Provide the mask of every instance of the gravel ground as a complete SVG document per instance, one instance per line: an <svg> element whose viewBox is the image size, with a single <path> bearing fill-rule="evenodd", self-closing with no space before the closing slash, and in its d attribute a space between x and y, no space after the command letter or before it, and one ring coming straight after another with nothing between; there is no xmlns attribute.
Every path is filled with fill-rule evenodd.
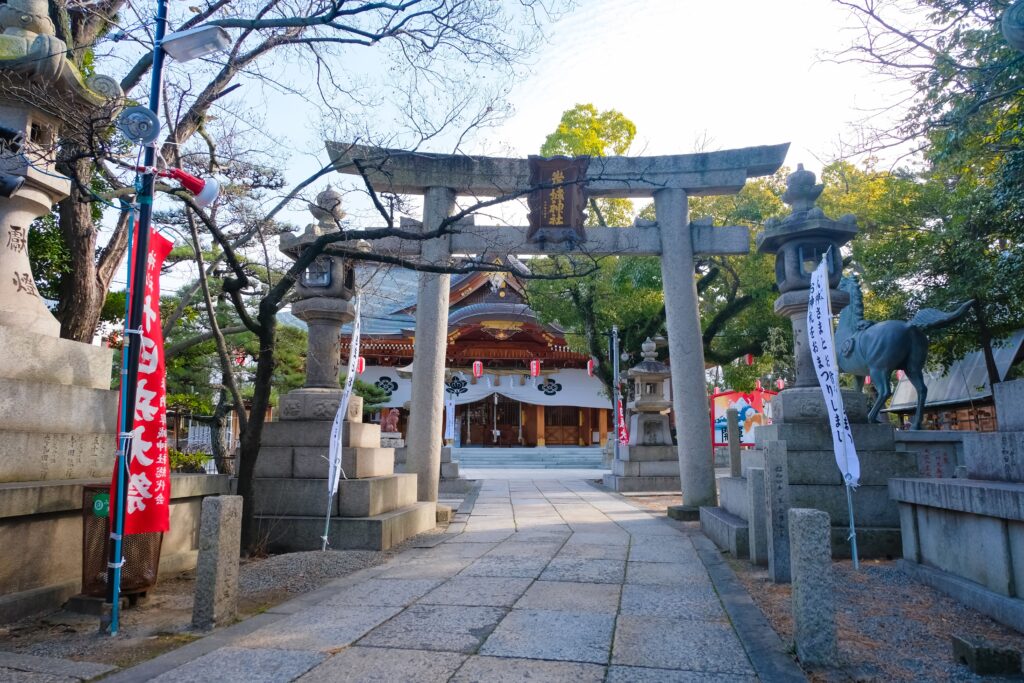
<svg viewBox="0 0 1024 683"><path fill-rule="evenodd" d="M190 630L194 585L194 571L171 577L162 577L143 603L122 612L122 627L117 638L98 633L99 618L60 610L0 626L0 651L112 664L123 668L134 665L202 637ZM382 552L354 550L293 553L241 560L239 576L239 618L243 619L296 596L313 590L334 579L384 562L404 549L404 545ZM418 537L445 531L439 527Z"/></svg>
<svg viewBox="0 0 1024 683"><path fill-rule="evenodd" d="M1024 635L1002 625L928 586L915 582L890 561L863 561L859 571L854 571L850 561L833 562L841 667L833 670L809 670L813 681L991 681L1000 679L977 676L952 658L952 635L983 638L997 645L1024 651ZM748 562L729 559L729 564L784 642L792 643L791 586L769 582L766 569L755 567ZM668 506L679 502L679 496L629 496L628 500L649 510L664 512Z"/></svg>
<svg viewBox="0 0 1024 683"><path fill-rule="evenodd" d="M809 670L813 681L990 681L994 678L977 676L953 659L951 641L953 635L983 638L997 645L1024 650L1024 636L963 605L935 589L915 582L898 569L893 561L864 561L857 572L849 560L833 563L841 667L837 670ZM792 642L791 586L770 583L766 570L753 567L746 561L730 561L731 566L784 642Z"/></svg>

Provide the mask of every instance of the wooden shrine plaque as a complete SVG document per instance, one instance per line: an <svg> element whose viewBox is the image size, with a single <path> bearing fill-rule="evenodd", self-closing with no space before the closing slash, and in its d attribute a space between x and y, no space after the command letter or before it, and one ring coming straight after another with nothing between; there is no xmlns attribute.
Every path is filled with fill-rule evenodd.
<svg viewBox="0 0 1024 683"><path fill-rule="evenodd" d="M534 189L528 194L529 220L528 242L567 242L579 244L585 241L584 219L586 171L590 160L589 156L572 157L560 156L548 158L531 155L528 159L530 171L530 184Z"/></svg>

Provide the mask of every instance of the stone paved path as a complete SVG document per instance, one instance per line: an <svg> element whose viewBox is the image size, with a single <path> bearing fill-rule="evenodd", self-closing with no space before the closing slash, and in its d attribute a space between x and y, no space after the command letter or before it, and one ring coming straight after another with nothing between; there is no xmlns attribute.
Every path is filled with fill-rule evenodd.
<svg viewBox="0 0 1024 683"><path fill-rule="evenodd" d="M404 551L386 565L365 570L202 641L143 666L120 673L110 680L153 680L165 683L236 680L251 683L289 681L574 681L758 681L752 661L734 629L692 538L669 523L581 480L485 480L469 517L453 525L441 544Z"/></svg>

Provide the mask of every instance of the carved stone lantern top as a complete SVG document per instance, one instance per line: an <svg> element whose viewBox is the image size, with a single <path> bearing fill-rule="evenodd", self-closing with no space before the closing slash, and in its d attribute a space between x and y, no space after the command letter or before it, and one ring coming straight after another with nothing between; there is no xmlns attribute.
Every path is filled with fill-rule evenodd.
<svg viewBox="0 0 1024 683"><path fill-rule="evenodd" d="M627 375L633 380L635 389L635 398L632 407L639 412L660 412L672 406L664 391L664 382L671 374L669 367L657 360L656 343L649 337L641 346L643 360L627 371Z"/></svg>
<svg viewBox="0 0 1024 683"><path fill-rule="evenodd" d="M787 179L787 189L782 199L791 206L793 212L781 219L768 219L764 231L757 236L757 247L759 252L776 254L776 279L781 293L808 288L811 274L824 255L832 251L829 259L830 287L836 287L841 273L840 247L850 241L858 231L855 215L847 214L837 220L829 218L816 203L825 186L816 182L816 175L800 166Z"/></svg>
<svg viewBox="0 0 1024 683"><path fill-rule="evenodd" d="M355 284L354 268L342 257L326 250L313 260L299 278L295 290L298 298L335 298L347 301L353 299ZM284 233L280 236L280 251L295 260L319 238L327 234L340 232L340 222L345 216L342 206L342 195L329 186L307 205L310 212L318 222L307 225L304 231L298 234Z"/></svg>

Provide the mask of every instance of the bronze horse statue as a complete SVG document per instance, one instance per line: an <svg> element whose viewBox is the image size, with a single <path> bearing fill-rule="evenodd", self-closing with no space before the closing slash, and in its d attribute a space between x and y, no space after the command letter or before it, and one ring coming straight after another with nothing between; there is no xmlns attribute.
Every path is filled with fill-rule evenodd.
<svg viewBox="0 0 1024 683"><path fill-rule="evenodd" d="M854 374L858 391L862 391L866 376L871 376L879 394L868 415L868 421L878 421L878 414L892 393L891 372L902 369L916 390L918 399L912 429L920 429L927 391L923 375L929 344L925 331L949 325L962 317L973 304L973 300L961 304L955 311L947 313L937 309L921 309L909 322L894 320L877 322L864 320L863 301L859 281L850 277L843 277L838 288L850 295L850 303L840 314L835 340L840 371Z"/></svg>

